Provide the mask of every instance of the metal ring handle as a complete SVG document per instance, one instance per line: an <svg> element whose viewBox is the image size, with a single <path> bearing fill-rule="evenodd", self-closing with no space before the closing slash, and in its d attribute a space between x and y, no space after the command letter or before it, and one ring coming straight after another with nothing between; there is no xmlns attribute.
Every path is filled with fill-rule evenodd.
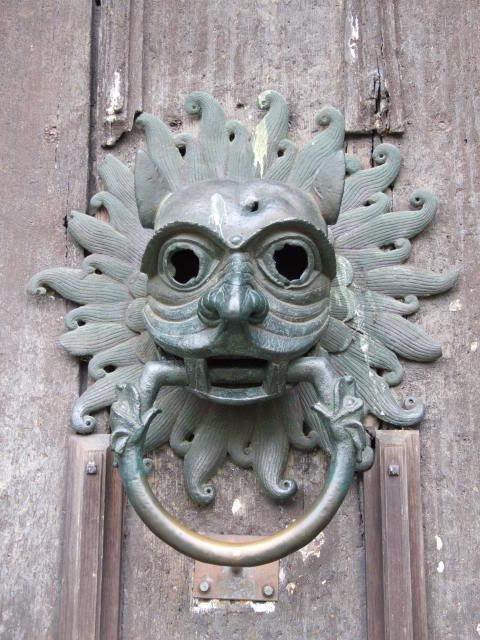
<svg viewBox="0 0 480 640"><path fill-rule="evenodd" d="M128 498L138 515L152 532L165 542L180 552L197 560L213 564L229 566L255 566L274 561L291 553L304 546L314 538L326 527L337 511L346 496L355 471L356 453L352 439L349 437L339 442L336 451L330 461L325 483L319 496L311 508L300 518L286 528L271 535L252 542L229 543L216 540L195 532L188 528L164 509L152 492L146 477L140 443L128 442L118 461L119 469Z"/></svg>
<svg viewBox="0 0 480 640"><path fill-rule="evenodd" d="M355 434L364 429L358 419L363 403L354 393L354 384L352 378L335 376L321 357L298 358L288 366L288 382L292 385L306 380L314 386L319 400L313 407L327 418L331 440L330 462L322 491L312 507L294 523L272 535L250 542L229 543L216 540L192 531L165 510L154 495L147 481L143 458L145 438L150 422L159 410L152 405L161 384L183 386L188 383L185 367L170 363L160 362L147 363L137 386L123 384L117 401L112 407L112 446L125 490L132 506L149 529L162 540L184 554L200 561L227 566L255 566L274 561L305 546L325 528L338 510L349 489L355 470L368 468L362 456L364 445ZM328 400L329 407L322 403L322 398Z"/></svg>

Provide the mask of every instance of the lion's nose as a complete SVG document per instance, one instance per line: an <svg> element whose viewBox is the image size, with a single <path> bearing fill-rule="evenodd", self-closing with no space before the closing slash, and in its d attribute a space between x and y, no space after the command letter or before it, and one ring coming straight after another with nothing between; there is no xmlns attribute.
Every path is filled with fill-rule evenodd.
<svg viewBox="0 0 480 640"><path fill-rule="evenodd" d="M200 301L198 312L200 319L206 324L211 326L220 322L259 323L264 320L268 312L268 302L264 295L256 290L251 286L252 272L251 266L247 257L241 254L234 254L227 266L225 276L221 284L204 294Z"/></svg>

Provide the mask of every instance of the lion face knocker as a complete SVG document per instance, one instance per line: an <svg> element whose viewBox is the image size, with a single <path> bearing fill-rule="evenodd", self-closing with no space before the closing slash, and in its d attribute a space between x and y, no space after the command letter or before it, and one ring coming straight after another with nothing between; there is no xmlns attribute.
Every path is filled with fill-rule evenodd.
<svg viewBox="0 0 480 640"><path fill-rule="evenodd" d="M298 189L271 181L222 179L202 182L172 195L159 209L156 220L156 233L146 250L141 269L148 275L148 297L144 312L147 330L164 353L177 356L186 367L189 389L199 396L218 402L242 405L280 396L285 391L288 362L306 353L316 345L328 322L330 285L335 275L335 260L333 250L328 241L326 226L314 201Z"/></svg>
<svg viewBox="0 0 480 640"><path fill-rule="evenodd" d="M427 362L441 355L436 341L404 317L418 310L418 297L447 291L456 281L456 270L444 275L421 272L403 265L410 255L410 239L428 226L436 211L436 197L420 189L411 196L412 211L390 212L390 199L382 192L396 180L401 156L393 145L381 144L373 152L374 167L362 170L356 157L344 153L344 118L334 108L323 108L316 120L322 131L300 150L288 140L288 110L282 95L270 90L260 95L259 104L267 112L251 142L241 122L227 121L218 103L206 93L195 92L186 99L187 113L201 115L198 139L186 134L174 136L160 120L143 113L136 122L145 132L148 152L138 151L134 174L110 156L99 169L106 189L92 198L92 213L104 206L109 216L108 223L74 212L69 225L71 234L89 253L81 270L49 269L37 274L28 285L32 293L45 293L47 286L83 306L66 314L67 333L62 339L63 346L74 355L90 356L89 373L96 380L78 400L73 411L73 429L89 434L96 425L90 413L112 404L112 445L129 499L148 527L169 544L199 560L232 566L261 564L285 555L306 544L328 524L345 496L355 471L367 469L374 459L362 424L367 411L396 426L411 426L422 420L424 409L420 401L401 408L389 388L401 381L403 370L398 357ZM308 452L320 447L331 459L323 491L308 512L288 528L255 542L230 544L195 534L176 521L156 500L147 482L143 456L167 442L184 461L185 488L196 503L209 504L216 494L211 479L227 456L238 466L254 469L267 495L282 500L296 493L295 481L284 477L290 445Z"/></svg>

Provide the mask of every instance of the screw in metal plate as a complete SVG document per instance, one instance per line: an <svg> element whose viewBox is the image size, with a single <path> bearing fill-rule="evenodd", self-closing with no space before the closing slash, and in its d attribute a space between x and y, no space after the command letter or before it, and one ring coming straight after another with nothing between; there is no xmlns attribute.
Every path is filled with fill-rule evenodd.
<svg viewBox="0 0 480 640"><path fill-rule="evenodd" d="M391 476L399 476L400 474L400 466L397 464L392 464L388 466L388 475Z"/></svg>
<svg viewBox="0 0 480 640"><path fill-rule="evenodd" d="M273 596L274 592L274 588L270 585L269 586L268 584L263 587L263 592L264 596L269 597Z"/></svg>
<svg viewBox="0 0 480 640"><path fill-rule="evenodd" d="M199 588L200 592L205 593L209 592L210 586L209 582L205 581L203 581L199 584Z"/></svg>
<svg viewBox="0 0 480 640"><path fill-rule="evenodd" d="M86 471L87 475L95 475L97 472L97 466L95 462L96 461L91 460L87 462L86 467Z"/></svg>

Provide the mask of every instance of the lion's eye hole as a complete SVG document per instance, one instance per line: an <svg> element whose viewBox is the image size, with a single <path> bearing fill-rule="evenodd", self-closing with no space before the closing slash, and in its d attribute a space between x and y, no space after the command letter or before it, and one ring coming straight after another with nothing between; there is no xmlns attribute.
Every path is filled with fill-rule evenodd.
<svg viewBox="0 0 480 640"><path fill-rule="evenodd" d="M186 284L198 277L200 269L200 262L198 257L192 249L179 249L173 252L169 257L172 268L171 274L174 280L180 284Z"/></svg>
<svg viewBox="0 0 480 640"><path fill-rule="evenodd" d="M291 282L300 279L306 270L309 264L307 252L302 246L286 243L284 246L274 251L273 256L275 267L279 274Z"/></svg>

